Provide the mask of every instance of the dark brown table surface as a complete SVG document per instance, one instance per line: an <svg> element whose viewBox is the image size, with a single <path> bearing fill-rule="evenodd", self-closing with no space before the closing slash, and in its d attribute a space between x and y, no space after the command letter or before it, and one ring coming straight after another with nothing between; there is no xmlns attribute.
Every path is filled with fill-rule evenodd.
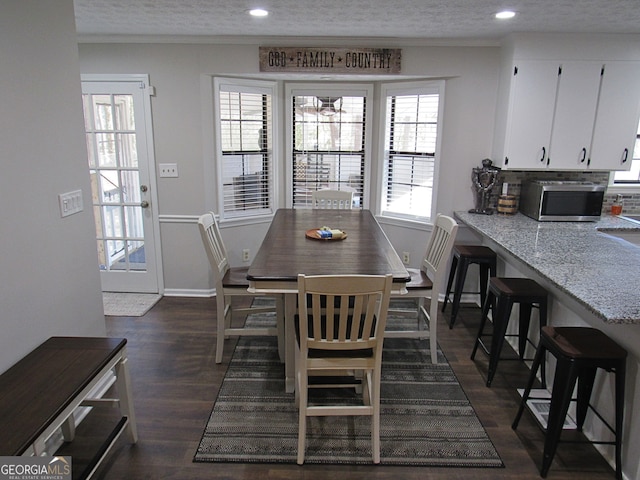
<svg viewBox="0 0 640 480"><path fill-rule="evenodd" d="M0 455L8 456L21 455L45 429L74 399L126 344L126 339L118 338L53 337L42 344L0 376Z"/></svg>
<svg viewBox="0 0 640 480"><path fill-rule="evenodd" d="M410 278L408 272L385 234L370 210L290 209L279 209L276 214L258 252L248 271L248 280L256 282L274 281L296 282L298 274L303 273L307 275L322 274L358 274L381 275L392 273L395 282L406 283ZM305 232L323 226L344 231L348 235L345 240L320 240L306 238Z"/></svg>

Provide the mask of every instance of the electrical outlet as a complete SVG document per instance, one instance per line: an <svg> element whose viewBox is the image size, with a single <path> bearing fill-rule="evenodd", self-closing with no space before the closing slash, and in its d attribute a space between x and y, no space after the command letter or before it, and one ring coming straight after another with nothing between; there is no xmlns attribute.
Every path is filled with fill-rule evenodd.
<svg viewBox="0 0 640 480"><path fill-rule="evenodd" d="M408 252L403 252L402 255L402 259L404 264L408 265L410 262L410 253Z"/></svg>
<svg viewBox="0 0 640 480"><path fill-rule="evenodd" d="M248 262L250 259L250 250L248 249L243 249L242 254L242 258L244 262Z"/></svg>
<svg viewBox="0 0 640 480"><path fill-rule="evenodd" d="M170 177L175 178L179 176L178 171L177 164L173 163L164 163L159 165L159 171L160 177Z"/></svg>

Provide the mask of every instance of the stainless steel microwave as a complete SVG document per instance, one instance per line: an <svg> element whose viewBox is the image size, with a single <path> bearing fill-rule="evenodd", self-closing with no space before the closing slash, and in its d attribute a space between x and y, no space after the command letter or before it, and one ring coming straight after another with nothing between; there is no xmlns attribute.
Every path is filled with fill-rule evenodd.
<svg viewBox="0 0 640 480"><path fill-rule="evenodd" d="M522 184L519 209L524 214L539 221L595 221L600 219L605 191L605 186L589 182L567 181L529 181Z"/></svg>

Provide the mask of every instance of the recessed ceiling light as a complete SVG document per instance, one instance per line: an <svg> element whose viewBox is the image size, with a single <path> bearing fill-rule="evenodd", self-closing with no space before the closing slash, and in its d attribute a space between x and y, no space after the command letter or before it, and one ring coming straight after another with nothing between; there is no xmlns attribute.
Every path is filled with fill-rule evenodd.
<svg viewBox="0 0 640 480"><path fill-rule="evenodd" d="M269 12L268 11L264 9L257 8L255 9L249 10L249 14L252 16L259 17L263 17L268 16Z"/></svg>
<svg viewBox="0 0 640 480"><path fill-rule="evenodd" d="M499 12L495 14L495 18L500 19L508 19L512 18L517 14L513 11L505 10Z"/></svg>

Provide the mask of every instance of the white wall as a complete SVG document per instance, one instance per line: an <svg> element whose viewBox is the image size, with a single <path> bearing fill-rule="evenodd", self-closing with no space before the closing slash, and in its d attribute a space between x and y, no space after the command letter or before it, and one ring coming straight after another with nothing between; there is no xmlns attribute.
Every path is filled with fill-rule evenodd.
<svg viewBox="0 0 640 480"><path fill-rule="evenodd" d="M0 198L2 207L0 211L0 306L0 373L50 336L104 336L105 328L97 261L89 179L84 141L78 56L72 0L45 2L34 0L3 0L0 4L0 87L2 102L0 110ZM85 203L84 211L66 218L60 217L57 194L82 189Z"/></svg>
<svg viewBox="0 0 640 480"><path fill-rule="evenodd" d="M229 44L80 44L80 69L83 74L109 74L148 73L157 94L152 99L156 163L178 163L180 178L158 178L158 192L166 292L190 294L211 289L208 268L195 223L188 221L208 209L217 209L210 199L216 199L214 179L208 176L215 170L204 155L205 136L210 134L202 119L211 107L201 89L201 77L213 75L235 75L258 76L258 43L237 45ZM402 74L410 76L446 78L446 91L439 189L436 202L438 212L451 214L455 210L473 207L470 171L491 153L500 53L499 47L444 47L402 46L403 60ZM255 254L268 225L259 224L251 227L225 228L223 232L233 264L242 264L240 252L247 247ZM411 252L412 262L416 264L423 253L428 231L408 231L389 225L383 225L397 250ZM357 39L351 43L362 46Z"/></svg>

